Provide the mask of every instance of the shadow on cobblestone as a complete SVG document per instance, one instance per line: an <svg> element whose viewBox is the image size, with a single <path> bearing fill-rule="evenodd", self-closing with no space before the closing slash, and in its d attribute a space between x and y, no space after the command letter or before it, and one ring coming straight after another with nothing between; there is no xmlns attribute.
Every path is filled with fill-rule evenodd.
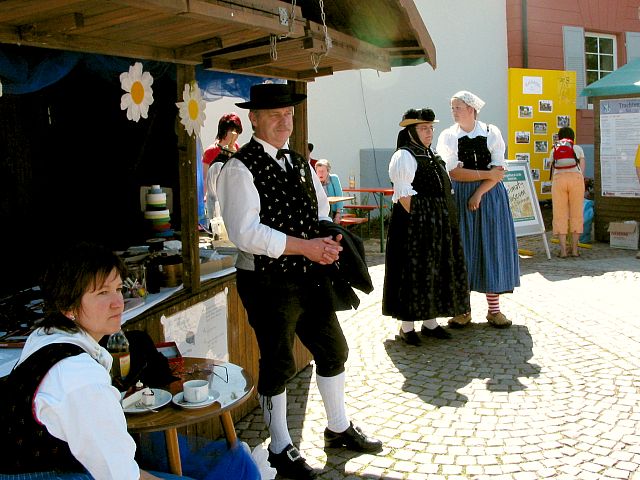
<svg viewBox="0 0 640 480"><path fill-rule="evenodd" d="M533 378L540 374L540 366L528 362L533 356L533 341L526 326L514 325L509 329L497 330L484 323L471 325L463 330L453 332L454 338L446 341L431 339L425 341L418 347L409 346L398 340L385 340L385 347L390 359L404 378L403 390L417 395L425 402L436 407L461 407L469 400L463 392L469 388L473 390L480 388L495 392L514 392L526 389L520 378Z"/></svg>

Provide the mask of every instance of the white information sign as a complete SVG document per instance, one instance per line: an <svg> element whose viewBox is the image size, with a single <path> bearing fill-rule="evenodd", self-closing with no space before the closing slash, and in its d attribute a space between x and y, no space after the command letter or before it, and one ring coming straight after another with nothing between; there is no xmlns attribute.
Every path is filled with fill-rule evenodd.
<svg viewBox="0 0 640 480"><path fill-rule="evenodd" d="M517 237L541 234L547 257L550 258L550 253L546 239L544 222L534 186L529 162L525 160L515 160L513 161L507 161L507 170L503 179L503 183L507 191L516 234Z"/></svg>
<svg viewBox="0 0 640 480"><path fill-rule="evenodd" d="M637 176L634 164L635 154L640 142L640 98L622 98L618 99L600 100L600 133L601 137L600 156L602 195L609 197L623 197L640 198L640 183Z"/></svg>
<svg viewBox="0 0 640 480"><path fill-rule="evenodd" d="M174 341L183 357L184 356L205 358L228 361L229 357L227 337L227 324L228 314L227 301L228 289L223 290L213 297L197 304L187 309L169 317L162 316L161 321L164 328L165 341Z"/></svg>

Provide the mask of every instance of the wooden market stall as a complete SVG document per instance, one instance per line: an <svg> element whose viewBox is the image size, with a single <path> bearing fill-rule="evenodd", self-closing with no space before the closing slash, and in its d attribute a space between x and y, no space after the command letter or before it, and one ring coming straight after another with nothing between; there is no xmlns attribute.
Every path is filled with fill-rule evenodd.
<svg viewBox="0 0 640 480"><path fill-rule="evenodd" d="M306 82L338 71L365 68L387 71L393 67L428 62L435 68L435 48L412 0L335 0L292 2L273 0L5 0L0 3L0 220L4 228L0 244L6 255L19 259L0 280L0 299L11 298L34 284L39 268L59 245L71 240L100 240L118 250L145 240L139 202L140 186L158 184L173 189L172 225L182 243L182 290L131 319L124 327L147 330L155 341L165 340L160 318L180 312L226 290L228 301L228 360L242 366L257 378L258 350L236 290L234 272L202 282L200 268L196 138L187 132L177 116L184 86L193 82L218 94L248 97L249 84L263 81L263 77L285 80L298 92L306 92ZM147 117L133 123L120 108L121 88L118 75L140 61L153 76L153 100ZM307 142L305 104L296 109L292 148L304 152ZM297 357L299 369L309 362L309 354L298 344ZM8 308L0 313L2 321L15 321L15 312ZM240 417L257 404L249 402L235 416ZM210 435L216 435L215 423L205 428Z"/></svg>
<svg viewBox="0 0 640 480"><path fill-rule="evenodd" d="M609 242L609 222L640 221L640 191L637 187L634 159L636 150L640 143L640 58L637 58L585 88L580 95L589 97L594 109L595 183L595 213L594 220L596 241Z"/></svg>

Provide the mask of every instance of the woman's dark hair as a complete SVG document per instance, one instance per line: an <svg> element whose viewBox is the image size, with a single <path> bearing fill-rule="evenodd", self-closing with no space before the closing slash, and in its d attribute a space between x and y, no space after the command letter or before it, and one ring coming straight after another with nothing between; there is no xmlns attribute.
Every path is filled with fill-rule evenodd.
<svg viewBox="0 0 640 480"><path fill-rule="evenodd" d="M243 130L241 121L237 114L233 113L229 113L222 116L219 121L218 126L218 130L217 134L216 139L223 139L227 134L231 130L235 130L238 134L241 134Z"/></svg>
<svg viewBox="0 0 640 480"><path fill-rule="evenodd" d="M63 312L80 311L82 298L85 293L101 286L115 268L122 278L126 277L127 269L123 262L115 253L103 246L90 243L79 243L68 248L62 252L58 253L49 265L40 282L44 301L44 319L41 325L48 331L52 328L57 328L71 332L76 332L80 329L77 324L65 316Z"/></svg>
<svg viewBox="0 0 640 480"><path fill-rule="evenodd" d="M563 127L559 129L558 134L558 138L560 139L567 138L573 140L571 141L575 140L575 134L572 128L570 127Z"/></svg>

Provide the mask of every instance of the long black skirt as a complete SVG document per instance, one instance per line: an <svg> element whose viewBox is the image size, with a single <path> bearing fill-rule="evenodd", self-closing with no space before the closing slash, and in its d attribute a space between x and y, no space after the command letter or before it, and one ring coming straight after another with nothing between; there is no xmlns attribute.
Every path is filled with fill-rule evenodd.
<svg viewBox="0 0 640 480"><path fill-rule="evenodd" d="M400 320L412 321L459 315L470 311L470 302L467 273L456 214L451 212L444 198L413 195L410 214L398 203L394 204L387 236L382 313Z"/></svg>

